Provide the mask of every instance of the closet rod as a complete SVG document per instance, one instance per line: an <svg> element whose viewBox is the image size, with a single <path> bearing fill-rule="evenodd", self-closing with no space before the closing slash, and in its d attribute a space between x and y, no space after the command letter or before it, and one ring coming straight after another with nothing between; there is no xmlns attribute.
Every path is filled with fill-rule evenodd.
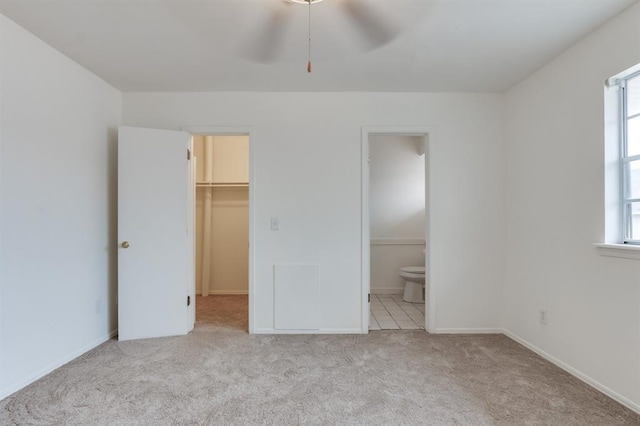
<svg viewBox="0 0 640 426"><path fill-rule="evenodd" d="M196 183L197 188L198 187L247 187L250 185L247 183L236 182L222 183L209 183L203 182L201 183Z"/></svg>

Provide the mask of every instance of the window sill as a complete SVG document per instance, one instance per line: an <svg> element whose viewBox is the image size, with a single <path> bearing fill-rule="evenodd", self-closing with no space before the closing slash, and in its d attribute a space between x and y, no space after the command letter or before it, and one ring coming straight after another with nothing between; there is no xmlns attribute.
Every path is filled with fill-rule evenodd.
<svg viewBox="0 0 640 426"><path fill-rule="evenodd" d="M601 256L613 257L631 259L636 260L640 260L640 245L620 244L602 243L598 243L593 245L595 245L598 251Z"/></svg>

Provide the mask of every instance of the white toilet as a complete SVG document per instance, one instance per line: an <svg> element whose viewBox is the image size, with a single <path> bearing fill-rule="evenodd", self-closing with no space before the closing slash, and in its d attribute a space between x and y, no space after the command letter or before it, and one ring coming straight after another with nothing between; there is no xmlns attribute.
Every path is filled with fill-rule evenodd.
<svg viewBox="0 0 640 426"><path fill-rule="evenodd" d="M425 293L425 267L421 266L409 266L407 267L402 267L399 274L405 281L405 286L403 300L410 303L424 303L425 299L424 295Z"/></svg>

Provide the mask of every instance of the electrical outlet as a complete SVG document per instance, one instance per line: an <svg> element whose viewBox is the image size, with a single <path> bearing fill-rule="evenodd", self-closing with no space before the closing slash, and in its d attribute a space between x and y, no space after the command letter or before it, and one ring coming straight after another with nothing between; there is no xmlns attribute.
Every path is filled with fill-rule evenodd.
<svg viewBox="0 0 640 426"><path fill-rule="evenodd" d="M278 231L279 229L279 225L280 221L278 217L271 217L270 224L270 229L274 231Z"/></svg>
<svg viewBox="0 0 640 426"><path fill-rule="evenodd" d="M540 309L539 314L539 322L543 325L547 325L548 321L548 314L547 310L543 309Z"/></svg>

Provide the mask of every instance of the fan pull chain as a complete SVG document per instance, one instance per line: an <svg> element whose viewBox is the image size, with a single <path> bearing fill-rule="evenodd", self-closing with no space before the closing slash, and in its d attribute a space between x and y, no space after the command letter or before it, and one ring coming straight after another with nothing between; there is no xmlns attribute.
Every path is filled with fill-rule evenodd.
<svg viewBox="0 0 640 426"><path fill-rule="evenodd" d="M308 33L309 37L308 42L308 56L307 73L311 73L312 69L311 60L311 10L312 0L307 0L308 2Z"/></svg>

